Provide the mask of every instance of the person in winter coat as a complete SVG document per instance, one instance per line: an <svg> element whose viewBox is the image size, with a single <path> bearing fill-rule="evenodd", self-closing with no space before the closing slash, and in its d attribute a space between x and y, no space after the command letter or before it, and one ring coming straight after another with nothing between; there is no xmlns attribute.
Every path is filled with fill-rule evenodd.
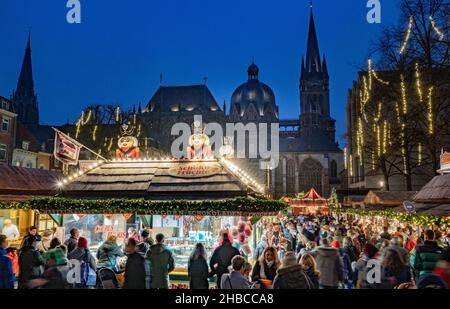
<svg viewBox="0 0 450 309"><path fill-rule="evenodd" d="M357 279L356 288L361 289L377 289L381 288L381 284L373 283L369 283L367 279L367 275L370 270L367 263L371 260L378 260L379 251L373 244L367 243L363 249L363 255L356 264L355 268L356 272L355 276Z"/></svg>
<svg viewBox="0 0 450 309"><path fill-rule="evenodd" d="M207 260L207 255L203 244L198 243L191 254L189 259L188 266L188 274L190 281L189 285L190 289L208 289L209 285L208 278L209 272Z"/></svg>
<svg viewBox="0 0 450 309"><path fill-rule="evenodd" d="M351 237L345 237L343 241L343 244L342 253L347 255L349 258L351 263L356 262L357 262L360 256L360 252L356 246L355 246Z"/></svg>
<svg viewBox="0 0 450 309"><path fill-rule="evenodd" d="M352 289L353 287L354 277L354 273L352 267L352 262L348 254L341 248L340 243L339 241L335 240L330 245L338 250L343 263L343 271L344 281L343 281L345 289ZM348 238L347 241L345 242L348 242ZM345 237L344 240L346 239Z"/></svg>
<svg viewBox="0 0 450 309"><path fill-rule="evenodd" d="M78 238L80 237L80 232L78 229L74 228L73 227L70 231L70 236L64 243L68 250L68 253L72 252L77 246L78 242Z"/></svg>
<svg viewBox="0 0 450 309"><path fill-rule="evenodd" d="M117 258L125 255L117 244L116 242L117 240L116 236L112 235L107 238L107 240L99 247L97 252L98 266L108 268L114 270L118 270L117 263Z"/></svg>
<svg viewBox="0 0 450 309"><path fill-rule="evenodd" d="M335 289L339 288L339 283L343 282L344 278L343 267L343 262L340 256L338 249L334 248L330 246L327 239L321 239L321 246L317 248L314 254L315 259L317 264L318 270L321 274L319 281L321 289Z"/></svg>
<svg viewBox="0 0 450 309"><path fill-rule="evenodd" d="M397 249L393 247L389 247L385 250L384 257L382 263L382 269L383 273L382 275L383 279L386 283L388 288L393 288L403 283L411 282L411 274L409 266L404 261L403 257Z"/></svg>
<svg viewBox="0 0 450 309"><path fill-rule="evenodd" d="M268 246L267 237L264 235L263 235L257 245L255 250L254 251L253 259L257 262L264 251Z"/></svg>
<svg viewBox="0 0 450 309"><path fill-rule="evenodd" d="M165 247L164 242L164 234L156 234L156 244L151 247L148 253L148 257L151 263L151 289L168 289L169 285L169 273L173 271L175 267L173 255L171 251Z"/></svg>
<svg viewBox="0 0 450 309"><path fill-rule="evenodd" d="M7 243L7 236L3 234L0 234L0 289L14 289L15 276L14 275L11 259L7 255L6 251Z"/></svg>
<svg viewBox="0 0 450 309"><path fill-rule="evenodd" d="M317 269L317 264L313 256L309 254L303 254L301 258L299 262L299 263L303 268L304 271L309 278L312 284L314 290L315 289L319 289L319 283L320 273Z"/></svg>
<svg viewBox="0 0 450 309"><path fill-rule="evenodd" d="M245 275L245 271L246 261L241 255L237 255L232 258L231 264L232 266L232 272L225 274L221 277L221 289L251 289L251 283Z"/></svg>
<svg viewBox="0 0 450 309"><path fill-rule="evenodd" d="M426 230L424 234L425 240L423 245L417 245L415 249L412 253L410 259L410 264L411 268L417 283L421 276L431 274L434 270L444 250L439 246L435 240L435 233L431 230Z"/></svg>
<svg viewBox="0 0 450 309"><path fill-rule="evenodd" d="M449 288L450 286L450 249L448 246L444 251L439 262L438 262L434 271L433 274L438 276L442 278L442 280L446 283Z"/></svg>
<svg viewBox="0 0 450 309"><path fill-rule="evenodd" d="M70 260L77 260L81 262L84 261L89 261L89 266L96 272L97 268L96 262L94 257L91 253L88 247L88 243L87 239L83 237L79 237L77 244L77 246L74 250L67 254L67 258Z"/></svg>
<svg viewBox="0 0 450 309"><path fill-rule="evenodd" d="M313 289L314 285L311 281L309 277L305 272L302 265L298 264L296 258L295 254L292 252L287 252L278 271L273 283L273 289Z"/></svg>
<svg viewBox="0 0 450 309"><path fill-rule="evenodd" d="M268 280L272 282L275 278L277 273L278 268L280 267L281 263L278 258L278 256L275 247L267 247L254 266L251 277L252 281L260 281L265 288L264 282L259 280Z"/></svg>
<svg viewBox="0 0 450 309"><path fill-rule="evenodd" d="M218 288L221 288L220 283L221 285L221 278L224 274L228 273L228 268L231 264L231 261L234 256L240 255L240 251L233 247L232 246L226 232L222 236L222 245L221 245L215 249L211 257L210 261L211 275L217 275L217 280Z"/></svg>
<svg viewBox="0 0 450 309"><path fill-rule="evenodd" d="M14 247L8 247L6 250L6 255L11 259L13 272L16 276L18 274L19 268L19 264L18 260L17 249Z"/></svg>
<svg viewBox="0 0 450 309"><path fill-rule="evenodd" d="M145 271L146 289L151 289L151 265L150 261L147 257L147 253L149 252L150 248L154 243L154 241L150 235L150 232L146 229L144 229L141 233L141 242L137 244L136 251L138 253L145 259Z"/></svg>
<svg viewBox="0 0 450 309"><path fill-rule="evenodd" d="M44 266L45 260L37 249L39 241L41 240L39 235L30 235L26 240L20 252L19 259L19 279L18 281L19 289L28 289L27 284L29 280L35 279L41 277L41 266Z"/></svg>
<svg viewBox="0 0 450 309"><path fill-rule="evenodd" d="M397 250L405 264L409 266L410 259L410 255L408 251L403 246L403 241L402 237L396 236L391 239L391 243L383 252L383 260L386 253L387 255L388 249L392 249Z"/></svg>
<svg viewBox="0 0 450 309"><path fill-rule="evenodd" d="M65 289L71 287L67 280L70 269L69 267L67 258L65 256L65 252L60 248L54 248L56 249L51 249L42 255L46 262L45 265L45 269L41 277L37 279L30 280L28 284L28 288L35 288L39 287L43 289Z"/></svg>
<svg viewBox="0 0 450 309"><path fill-rule="evenodd" d="M145 289L146 287L145 259L142 255L137 252L137 241L133 238L129 238L126 247L127 256L127 260L125 270L125 276L124 289Z"/></svg>

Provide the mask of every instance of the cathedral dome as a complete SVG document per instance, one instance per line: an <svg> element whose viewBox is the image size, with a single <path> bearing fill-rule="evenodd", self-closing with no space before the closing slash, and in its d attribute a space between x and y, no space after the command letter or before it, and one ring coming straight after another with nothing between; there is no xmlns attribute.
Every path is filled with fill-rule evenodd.
<svg viewBox="0 0 450 309"><path fill-rule="evenodd" d="M269 86L259 81L258 77L259 73L259 69L256 64L252 63L248 68L248 81L237 88L234 92L231 98L231 114L236 118L243 118L242 120L278 119L278 109L276 105L274 92L272 90Z"/></svg>

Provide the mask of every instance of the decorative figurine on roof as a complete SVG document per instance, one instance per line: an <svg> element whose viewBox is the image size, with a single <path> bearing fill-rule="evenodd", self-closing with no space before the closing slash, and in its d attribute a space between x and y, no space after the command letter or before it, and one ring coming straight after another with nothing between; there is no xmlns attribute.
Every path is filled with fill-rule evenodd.
<svg viewBox="0 0 450 309"><path fill-rule="evenodd" d="M133 136L134 128L130 128L128 124L123 124L120 129L122 137L120 137L118 141L118 145L119 149L116 150L116 159L123 159L127 160L134 159L139 159L140 155L138 144L138 139Z"/></svg>
<svg viewBox="0 0 450 309"><path fill-rule="evenodd" d="M203 133L203 129L202 125L200 121L194 121L193 130L194 130L193 134L190 138L189 143L190 147L187 147L187 159L207 159L212 157L212 152L211 148L209 144L209 137Z"/></svg>

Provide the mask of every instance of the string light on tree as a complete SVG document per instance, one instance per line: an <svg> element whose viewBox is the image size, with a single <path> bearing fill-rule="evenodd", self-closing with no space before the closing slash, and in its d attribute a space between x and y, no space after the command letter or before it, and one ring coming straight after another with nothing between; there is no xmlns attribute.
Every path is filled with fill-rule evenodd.
<svg viewBox="0 0 450 309"><path fill-rule="evenodd" d="M440 41L442 41L444 39L444 35L437 26L435 20L434 22L434 18L430 15L429 17L431 24L432 27L434 31L438 36Z"/></svg>
<svg viewBox="0 0 450 309"><path fill-rule="evenodd" d="M421 84L421 79L420 75L419 64L417 63L415 64L415 68L416 86L420 102L423 102L423 94Z"/></svg>
<svg viewBox="0 0 450 309"><path fill-rule="evenodd" d="M405 82L404 76L402 73L400 77L401 81L401 91L402 101L403 115L406 115L408 112L408 106Z"/></svg>
<svg viewBox="0 0 450 309"><path fill-rule="evenodd" d="M413 24L414 20L412 16L410 16L409 21L408 28L403 42L400 50L400 54L403 54L405 51L409 40L411 36L411 32L413 27Z"/></svg>
<svg viewBox="0 0 450 309"><path fill-rule="evenodd" d="M433 98L433 92L434 88L432 85L429 89L428 94L428 124L429 128L428 129L430 135L433 135L434 133L434 126L433 105L433 101L432 96Z"/></svg>

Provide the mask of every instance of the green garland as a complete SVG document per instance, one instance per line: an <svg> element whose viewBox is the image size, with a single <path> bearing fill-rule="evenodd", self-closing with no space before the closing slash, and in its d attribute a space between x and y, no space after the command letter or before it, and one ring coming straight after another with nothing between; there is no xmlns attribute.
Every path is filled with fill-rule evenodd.
<svg viewBox="0 0 450 309"><path fill-rule="evenodd" d="M187 201L183 200L163 201L120 199L98 200L87 200L60 198L40 198L25 202L12 202L10 203L0 202L0 209L14 209L33 210L45 213L88 214L121 214L126 213L149 214L158 214L179 215L183 214L210 215L248 215L275 214L289 206L286 203L274 200L261 200L249 198L238 198L223 200Z"/></svg>
<svg viewBox="0 0 450 309"><path fill-rule="evenodd" d="M430 215L420 215L408 213L401 213L390 209L388 210L377 211L367 210L348 208L332 208L334 212L373 217L378 216L389 219L393 220L397 220L400 222L416 225L423 226L436 226L441 228L445 228L450 226L450 217L442 217Z"/></svg>

